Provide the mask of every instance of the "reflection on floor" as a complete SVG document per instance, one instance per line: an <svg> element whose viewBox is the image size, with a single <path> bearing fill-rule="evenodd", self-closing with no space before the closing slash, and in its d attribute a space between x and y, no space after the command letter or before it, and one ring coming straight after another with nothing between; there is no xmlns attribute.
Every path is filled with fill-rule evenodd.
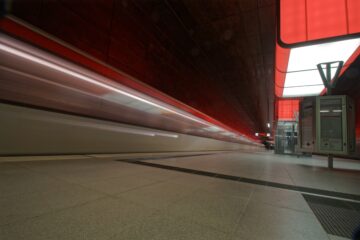
<svg viewBox="0 0 360 240"><path fill-rule="evenodd" d="M52 161L36 161L0 163L0 239L7 239L161 239L220 239L234 240L287 239L297 240L346 239L327 234L300 192L192 174L118 161L118 157L106 158L98 155L90 158ZM176 158L162 158L145 161L159 164L219 173L319 189L360 195L360 161L335 159L335 170L327 170L326 159L321 157L307 158L274 155L270 153L255 153L237 152Z"/></svg>

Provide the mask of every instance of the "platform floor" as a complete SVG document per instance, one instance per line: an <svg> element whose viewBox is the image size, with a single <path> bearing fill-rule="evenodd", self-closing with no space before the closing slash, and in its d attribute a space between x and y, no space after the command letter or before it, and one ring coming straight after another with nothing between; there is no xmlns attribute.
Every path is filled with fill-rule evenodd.
<svg viewBox="0 0 360 240"><path fill-rule="evenodd" d="M343 193L355 196L360 195L360 161L343 160L335 159L335 170L326 169L326 159L322 157L302 158L275 155L267 152L250 153L244 152L235 152L198 156L166 158L163 157L151 160L141 160L156 166L147 166L121 161L115 161L118 157L95 156L69 160L43 161L7 162L0 163L0 240L33 239L39 240L44 239L106 239L175 239L258 240L262 239L293 240L323 240L347 239L329 234L324 229L305 200L301 192L287 189L286 186L297 186ZM231 180L160 168L156 165L211 172L283 184L283 188Z"/></svg>

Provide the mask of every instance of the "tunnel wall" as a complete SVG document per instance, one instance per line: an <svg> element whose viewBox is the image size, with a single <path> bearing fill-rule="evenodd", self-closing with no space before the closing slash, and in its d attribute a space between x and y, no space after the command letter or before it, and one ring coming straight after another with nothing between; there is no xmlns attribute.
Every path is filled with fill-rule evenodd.
<svg viewBox="0 0 360 240"><path fill-rule="evenodd" d="M108 64L166 94L208 115L245 134L252 136L257 125L253 122L259 112L250 102L241 106L237 101L229 100L228 92L223 92L223 87L209 70L206 64L208 60L207 55L192 56L191 51L196 47L181 23L177 18L172 17L171 9L167 8L165 3L159 1L160 7L155 13L159 19L155 22L140 5L147 5L145 1L86 1L85 5L78 1L46 0L29 1L13 0L11 4L9 13L67 43L95 58ZM255 95L254 91L258 89L259 85L251 86L247 84L237 88L243 99L251 99ZM81 64L78 59L70 58L74 62ZM47 49L50 47L36 43L41 47ZM29 40L27 36L19 36L25 40ZM245 74L245 69L239 73ZM238 84L247 81L237 81ZM226 64L227 70L230 64Z"/></svg>
<svg viewBox="0 0 360 240"><path fill-rule="evenodd" d="M146 152L216 151L223 150L254 149L254 146L227 142L206 138L157 130L101 120L60 113L0 103L0 130L1 134L0 143L0 155L4 156L15 155L46 155L61 154L120 153ZM155 136L149 136L148 133L155 133Z"/></svg>

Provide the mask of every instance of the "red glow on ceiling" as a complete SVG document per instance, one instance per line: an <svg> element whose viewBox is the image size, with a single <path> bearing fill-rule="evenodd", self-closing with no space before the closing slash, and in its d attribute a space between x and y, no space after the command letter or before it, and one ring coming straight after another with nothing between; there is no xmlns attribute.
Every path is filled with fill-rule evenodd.
<svg viewBox="0 0 360 240"><path fill-rule="evenodd" d="M360 0L280 0L280 21L279 28L280 38L276 47L275 80L275 95L282 98L287 70L291 48L291 46L285 47L280 43L292 44L341 36L360 33ZM347 61L344 66L340 74L341 76L350 65L360 54L360 46Z"/></svg>
<svg viewBox="0 0 360 240"><path fill-rule="evenodd" d="M295 114L299 112L299 99L281 99L283 100L278 100L277 104L278 104L277 110L278 120L295 120Z"/></svg>
<svg viewBox="0 0 360 240"><path fill-rule="evenodd" d="M280 0L280 40L286 44L291 44L340 36L352 34L360 33L360 0Z"/></svg>

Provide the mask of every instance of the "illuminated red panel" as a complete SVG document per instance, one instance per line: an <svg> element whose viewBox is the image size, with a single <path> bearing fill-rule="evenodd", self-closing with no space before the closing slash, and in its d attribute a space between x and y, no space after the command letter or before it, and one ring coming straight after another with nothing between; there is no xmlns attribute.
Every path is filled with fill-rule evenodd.
<svg viewBox="0 0 360 240"><path fill-rule="evenodd" d="M280 0L280 18L281 20L280 24L281 32L280 30L282 42L283 41L287 43L302 42L307 40L306 31L307 31L306 26L306 5L305 0Z"/></svg>
<svg viewBox="0 0 360 240"><path fill-rule="evenodd" d="M280 33L281 41L287 44L291 44L305 41L322 39L350 34L359 33L360 31L360 0L280 0Z"/></svg>
<svg viewBox="0 0 360 240"><path fill-rule="evenodd" d="M297 99L285 99L281 100L278 100L278 120L295 120L295 113L299 111L299 100Z"/></svg>
<svg viewBox="0 0 360 240"><path fill-rule="evenodd" d="M352 33L360 32L360 13L359 15L360 9L360 1L358 0L348 0L347 3L348 16L349 24L349 32Z"/></svg>
<svg viewBox="0 0 360 240"><path fill-rule="evenodd" d="M325 38L343 35L347 34L347 17L345 5L346 5L346 1L342 0L311 0L307 2L307 12L308 40L312 40Z"/></svg>

